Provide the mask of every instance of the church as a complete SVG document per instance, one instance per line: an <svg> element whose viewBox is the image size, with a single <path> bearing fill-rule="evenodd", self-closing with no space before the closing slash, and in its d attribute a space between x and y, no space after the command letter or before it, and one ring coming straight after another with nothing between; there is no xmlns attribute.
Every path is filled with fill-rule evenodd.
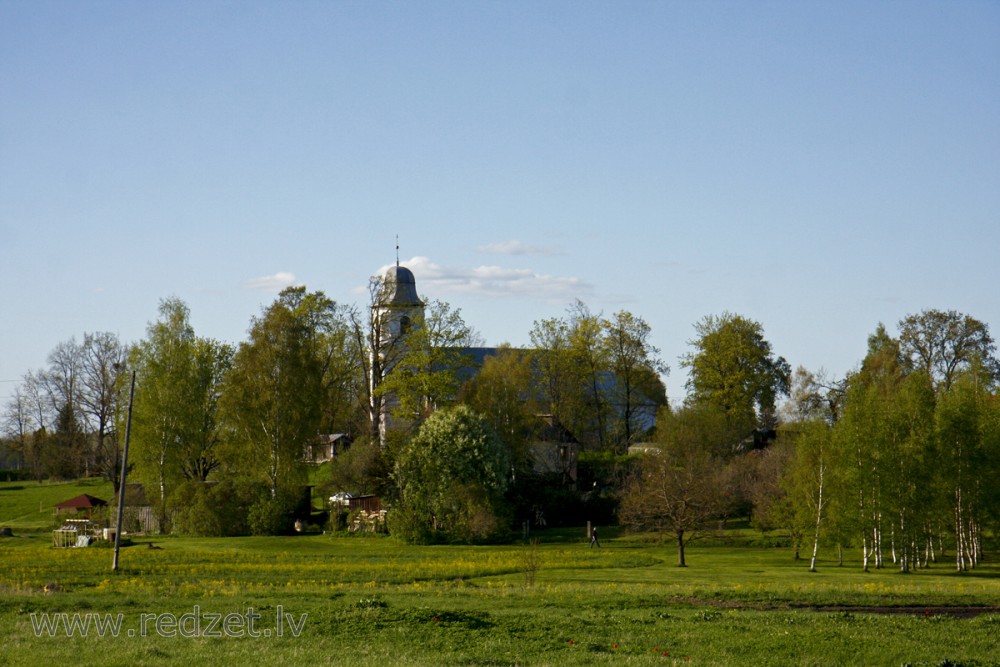
<svg viewBox="0 0 1000 667"><path fill-rule="evenodd" d="M394 372L407 348L407 336L419 329L424 321L426 303L420 297L413 271L399 264L398 258L396 264L388 268L373 289L372 309L370 395L377 396L377 386ZM532 442L529 446L533 470L539 473L560 475L570 484L575 484L577 477L577 460L582 444L553 414L536 414ZM462 359L456 373L462 381L473 379L488 359L501 353L501 347L464 347L452 350L451 361ZM400 421L394 413L399 404L391 394L386 392L372 407L379 414L379 438L384 444L386 431ZM616 376L610 371L601 372L599 381L611 412L618 410L616 397L619 388ZM638 429L650 429L654 425L657 404L649 399L634 412L638 415ZM535 357L537 350L523 350L525 354Z"/></svg>

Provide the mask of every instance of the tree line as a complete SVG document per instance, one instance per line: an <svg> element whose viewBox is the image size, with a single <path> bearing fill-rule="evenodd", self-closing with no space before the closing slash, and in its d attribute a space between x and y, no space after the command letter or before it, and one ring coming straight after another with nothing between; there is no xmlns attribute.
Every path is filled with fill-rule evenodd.
<svg viewBox="0 0 1000 667"><path fill-rule="evenodd" d="M373 278L367 306L345 306L303 287L288 288L251 320L246 339L236 345L196 336L185 302L165 298L142 340L129 345L104 332L57 345L45 369L27 373L4 409L4 445L36 479L102 475L118 485L128 378L136 376L130 479L143 482L147 498L159 515L161 528L204 534L268 533L286 531L309 472L306 453L321 433L351 433L355 444L327 466L324 490L377 494L392 505L392 530L413 541L492 539L516 522L578 508L571 521L603 509L602 519L673 535L683 565L685 545L707 525L729 516L747 513L761 530L784 529L798 550L809 548L813 567L820 548L858 549L863 567L883 567L890 559L905 570L950 555L959 568L974 567L1000 515L1000 413L996 390L1000 371L987 325L960 313L930 310L903 319L895 339L880 324L859 367L842 379L795 369L773 351L760 323L728 312L696 322L690 352L679 361L689 374L683 405L670 407L661 377L668 372L643 319L624 310L605 318L577 301L563 315L534 322L530 350L503 346L475 365L468 354L482 339L447 302L430 302L403 342L381 335L376 313L381 279ZM581 449L579 480L533 471L531 446L542 437L539 414L573 434ZM387 410L396 417L387 432L381 419Z"/></svg>
<svg viewBox="0 0 1000 667"><path fill-rule="evenodd" d="M808 548L810 568L815 570L821 548L835 549L842 565L844 549L852 549L864 570L892 565L905 572L949 558L960 572L975 567L984 555L984 539L996 539L1000 525L1000 401L996 392L1000 373L993 340L985 323L954 311L927 310L901 319L897 338L880 325L868 340L868 351L858 369L837 380L799 368L792 374L780 359L720 354L705 338L729 327L732 332L748 325L744 321L733 327L709 317L702 324L695 352L684 361L692 369L689 398L681 409L661 416L656 437L658 448L636 471L622 497L621 519L632 526L659 529L677 539L679 565L685 565L684 544L712 521L749 511L753 524L763 530L782 529L790 535L796 558ZM741 440L730 425L742 415L757 415L757 437ZM788 394L780 414L773 416L773 396ZM756 379L733 382L747 369Z"/></svg>

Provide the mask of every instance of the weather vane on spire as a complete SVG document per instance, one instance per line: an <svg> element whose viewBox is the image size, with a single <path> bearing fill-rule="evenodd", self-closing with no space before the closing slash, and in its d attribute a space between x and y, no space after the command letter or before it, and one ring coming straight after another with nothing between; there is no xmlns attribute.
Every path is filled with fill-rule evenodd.
<svg viewBox="0 0 1000 667"><path fill-rule="evenodd" d="M399 245L398 234L396 234L396 264L398 268L400 263L399 258Z"/></svg>

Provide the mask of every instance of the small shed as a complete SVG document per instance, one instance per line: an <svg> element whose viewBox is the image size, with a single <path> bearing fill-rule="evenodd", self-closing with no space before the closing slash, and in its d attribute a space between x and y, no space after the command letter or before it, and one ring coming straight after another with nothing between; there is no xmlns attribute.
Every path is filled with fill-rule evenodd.
<svg viewBox="0 0 1000 667"><path fill-rule="evenodd" d="M362 495L348 498L348 508L350 512L361 511L369 513L378 513L382 511L381 498L375 495Z"/></svg>
<svg viewBox="0 0 1000 667"><path fill-rule="evenodd" d="M103 507L107 506L107 501L87 494L80 495L55 505L56 514L77 514L81 513L90 516L95 508Z"/></svg>

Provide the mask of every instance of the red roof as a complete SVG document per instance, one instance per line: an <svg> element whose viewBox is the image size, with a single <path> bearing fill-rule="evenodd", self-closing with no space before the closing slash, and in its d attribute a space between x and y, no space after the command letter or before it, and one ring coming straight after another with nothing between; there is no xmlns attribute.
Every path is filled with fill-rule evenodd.
<svg viewBox="0 0 1000 667"><path fill-rule="evenodd" d="M91 508L95 507L106 506L107 502L99 498L94 497L87 494L82 494L54 506L59 509L82 508Z"/></svg>

